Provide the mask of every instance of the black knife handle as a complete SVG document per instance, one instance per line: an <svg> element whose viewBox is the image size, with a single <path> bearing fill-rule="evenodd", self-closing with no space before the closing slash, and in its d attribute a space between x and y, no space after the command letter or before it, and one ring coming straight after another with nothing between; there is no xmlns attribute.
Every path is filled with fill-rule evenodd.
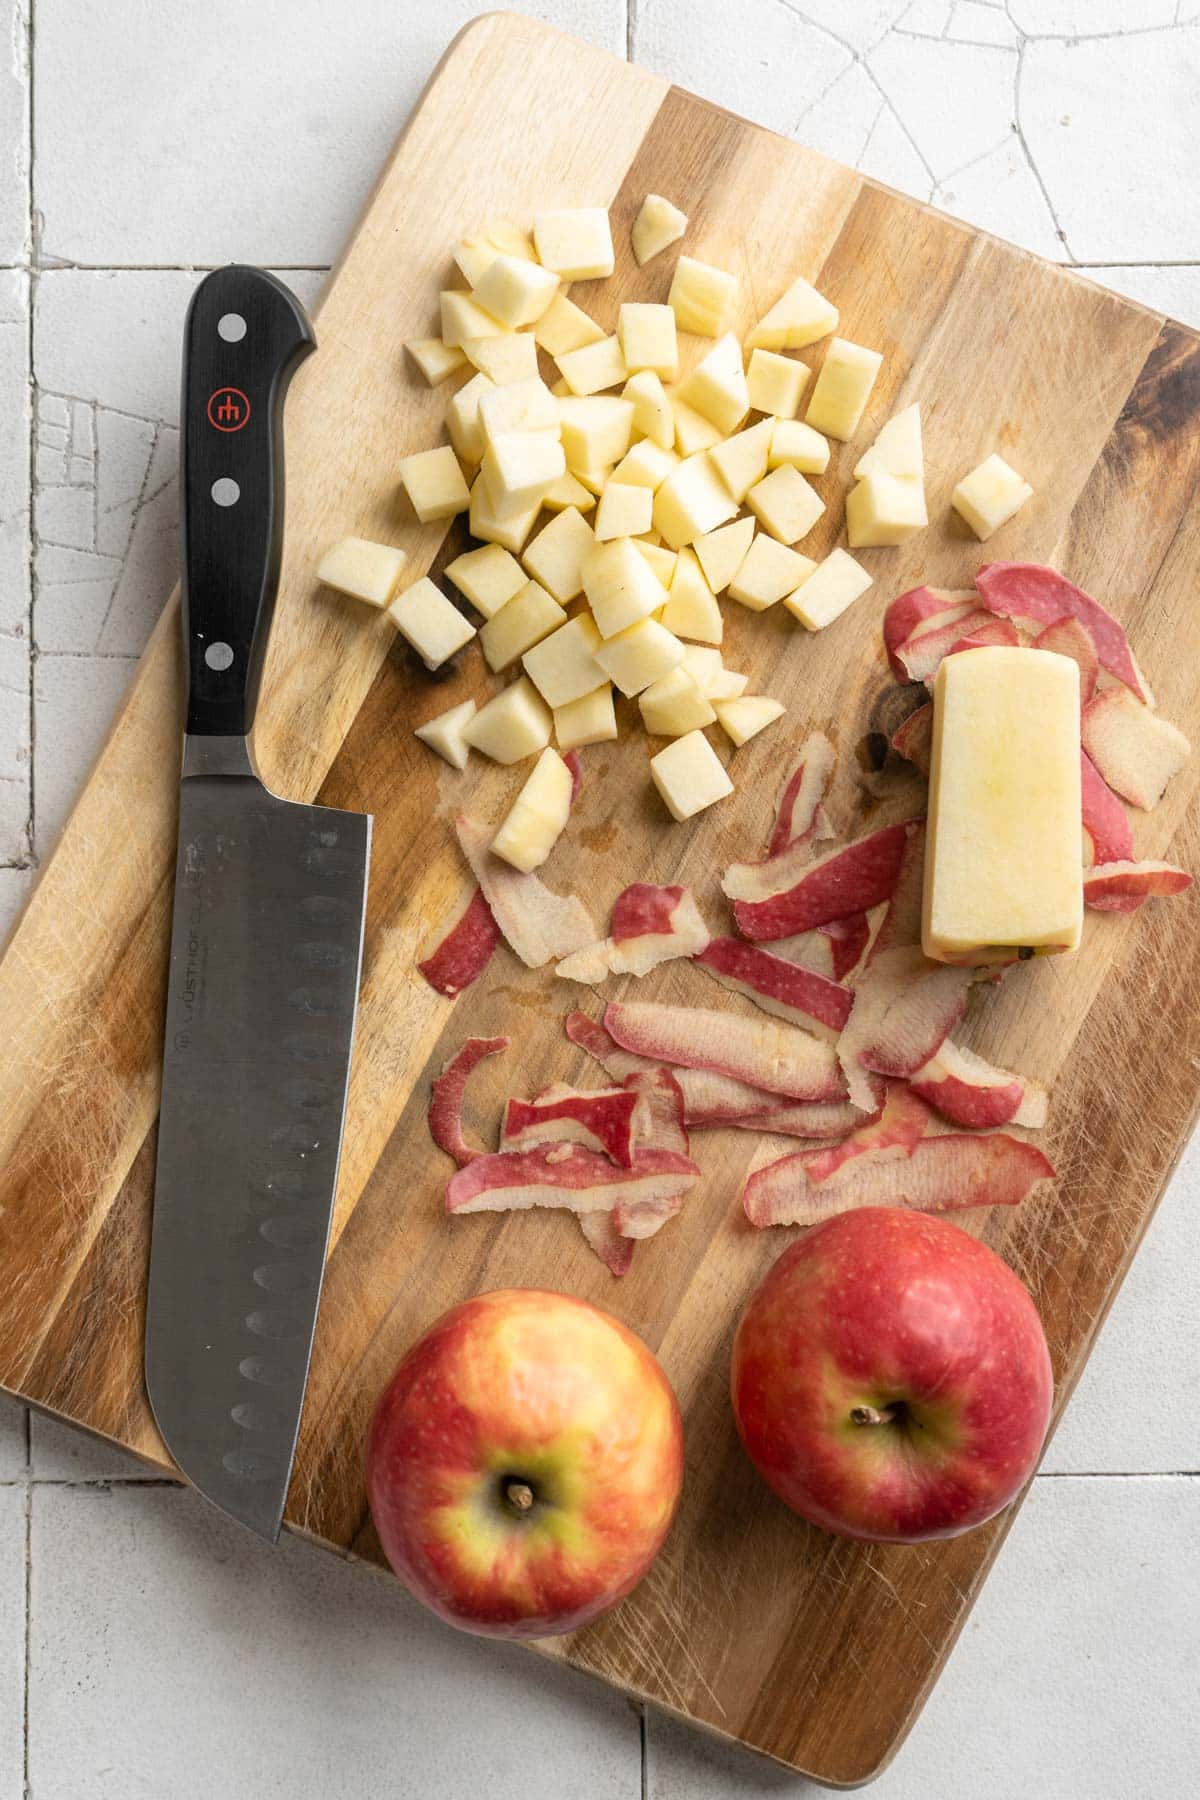
<svg viewBox="0 0 1200 1800"><path fill-rule="evenodd" d="M181 440L181 490L183 623L187 672L187 733L201 737L246 735L251 729L278 582L284 509L283 406L291 374L316 343L310 319L284 283L261 269L233 264L207 276L193 295L185 324Z"/></svg>

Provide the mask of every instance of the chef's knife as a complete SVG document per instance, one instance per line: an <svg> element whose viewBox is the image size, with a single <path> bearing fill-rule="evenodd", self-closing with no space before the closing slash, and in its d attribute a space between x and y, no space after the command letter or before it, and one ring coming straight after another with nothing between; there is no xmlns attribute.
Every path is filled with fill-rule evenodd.
<svg viewBox="0 0 1200 1800"><path fill-rule="evenodd" d="M316 342L304 310L285 286L264 271L231 265L206 277L192 299L185 330L181 446L184 641L188 690L146 1330L146 1381L155 1419L175 1462L206 1497L270 1541L278 1537L301 1415L336 1184L361 961L371 821L366 816L287 801L270 793L257 776L249 742L279 572L283 511L282 412L290 376Z"/></svg>

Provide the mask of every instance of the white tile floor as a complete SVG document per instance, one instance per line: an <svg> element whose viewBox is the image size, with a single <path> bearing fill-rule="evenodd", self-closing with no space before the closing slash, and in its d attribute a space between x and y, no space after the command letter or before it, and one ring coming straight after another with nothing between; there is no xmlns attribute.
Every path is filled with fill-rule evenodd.
<svg viewBox="0 0 1200 1800"><path fill-rule="evenodd" d="M303 298L312 299L409 105L473 1L208 1L0 0L0 934L49 847L173 578L178 331L195 267L235 257L283 267ZM347 1800L383 1793L449 1800L484 1787L492 1798L678 1800L809 1791L754 1759L724 1751L581 1681L446 1632L376 1577L293 1542L273 1556L118 1453L0 1402L0 1800L154 1796ZM526 8L944 207L1200 325L1199 4L1191 0L627 0L543 0ZM939 1687L879 1794L1001 1800L1020 1792L1071 1800L1183 1796L1199 1763L1200 1354L1193 1275L1200 1149L1193 1149L1162 1206L1034 1491Z"/></svg>

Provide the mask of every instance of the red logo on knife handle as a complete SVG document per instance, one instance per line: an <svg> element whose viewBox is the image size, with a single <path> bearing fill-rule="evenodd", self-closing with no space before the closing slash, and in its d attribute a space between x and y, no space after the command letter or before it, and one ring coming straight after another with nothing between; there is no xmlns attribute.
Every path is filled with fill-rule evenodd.
<svg viewBox="0 0 1200 1800"><path fill-rule="evenodd" d="M214 391L207 403L207 416L211 425L218 430L227 433L239 431L248 421L251 410L250 403L243 390L227 386Z"/></svg>

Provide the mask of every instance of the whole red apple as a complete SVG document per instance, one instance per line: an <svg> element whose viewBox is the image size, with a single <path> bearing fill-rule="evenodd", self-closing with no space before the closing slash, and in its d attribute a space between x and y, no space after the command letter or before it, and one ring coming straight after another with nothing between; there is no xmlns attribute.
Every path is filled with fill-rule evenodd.
<svg viewBox="0 0 1200 1800"><path fill-rule="evenodd" d="M553 1292L519 1289L485 1293L450 1310L408 1351L382 1397L372 1426L367 1457L367 1487L372 1514L387 1560L409 1590L442 1618L472 1632L513 1638L553 1635L579 1628L625 1596L645 1573L666 1536L682 1486L683 1438L678 1405L663 1370L649 1349L617 1320L583 1301Z"/></svg>
<svg viewBox="0 0 1200 1800"><path fill-rule="evenodd" d="M751 1299L736 1334L732 1362L732 1398L738 1428L751 1459L774 1491L799 1515L838 1534L870 1541L910 1542L952 1536L987 1520L1011 1500L1033 1471L1044 1440L1052 1399L1052 1372L1045 1337L1033 1300L1015 1273L989 1248L946 1220L907 1209L869 1207L838 1215L813 1227L779 1259Z"/></svg>

